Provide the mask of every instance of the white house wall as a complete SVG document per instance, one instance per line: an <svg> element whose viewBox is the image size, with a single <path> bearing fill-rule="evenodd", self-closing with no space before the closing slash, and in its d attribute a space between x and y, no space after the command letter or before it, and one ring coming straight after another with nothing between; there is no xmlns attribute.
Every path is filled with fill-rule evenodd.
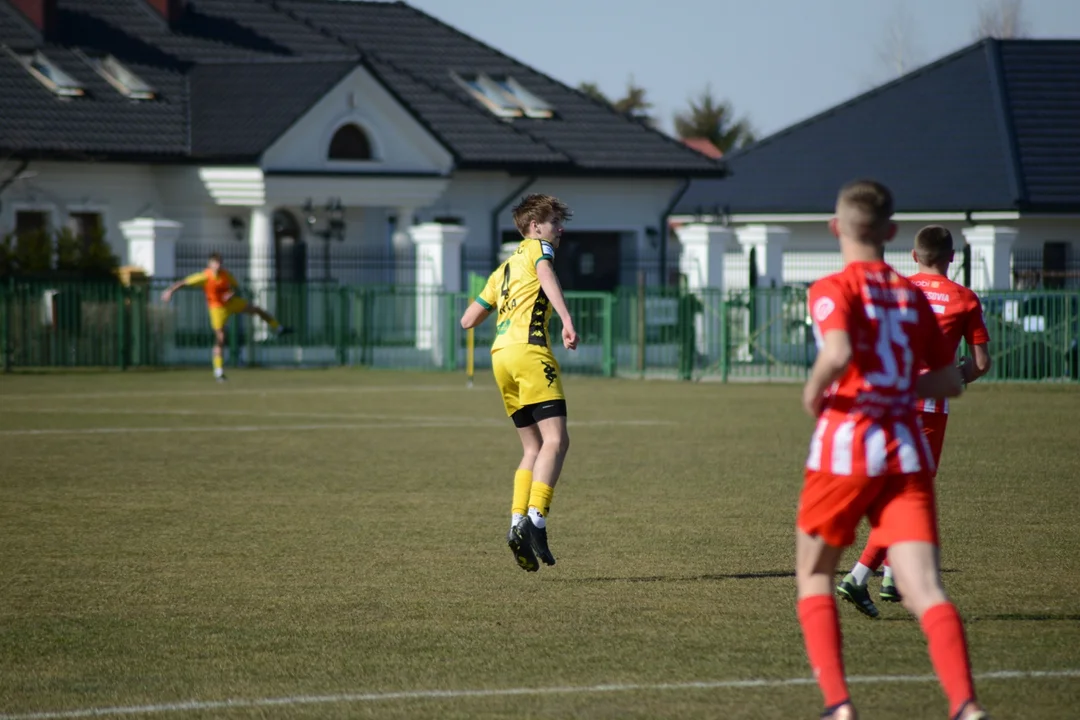
<svg viewBox="0 0 1080 720"><path fill-rule="evenodd" d="M364 173L448 173L453 161L451 156L363 67L357 67L333 88L283 134L263 155L262 166L265 171L328 171ZM375 160L362 162L328 161L327 152L334 132L347 123L358 124L369 135Z"/></svg>
<svg viewBox="0 0 1080 720"><path fill-rule="evenodd" d="M790 238L784 253L783 279L786 284L808 284L843 267L836 238L830 232L825 222L785 222L777 216L772 222L790 229ZM1036 218L1002 221L997 224L1017 228L1018 236L1013 248L1014 252L1039 253L1046 242L1068 242L1071 246L1071 258L1080 258L1080 218ZM930 221L908 222L898 222L898 233L886 248L886 260L904 274L915 273L915 264L911 257L914 237L921 228L930 224L944 225L952 234L958 251L966 245L963 232L969 225L961 221L934 222ZM746 288L749 281L748 265L741 250L730 250L725 255L724 285L730 289ZM956 278L960 278L960 252L952 269Z"/></svg>
<svg viewBox="0 0 1080 720"><path fill-rule="evenodd" d="M2 193L0 215L0 235L14 230L16 212L25 209L45 210L50 213L52 229L63 227L70 212L101 212L105 236L115 254L125 263L127 253L126 242L119 225L123 222L162 206L161 197L151 166L113 163L73 163L41 161L30 163L23 173L24 179L17 180ZM9 162L4 169L13 169Z"/></svg>
<svg viewBox="0 0 1080 720"><path fill-rule="evenodd" d="M659 251L644 240L646 228L659 228L661 214L680 184L675 180L614 179L598 178L550 178L540 177L519 194L544 193L555 195L567 203L573 211L573 218L567 226L567 231L603 231L622 232L635 238L634 245L645 246L644 255L655 257ZM491 215L496 206L528 179L523 176L510 176L504 173L461 172L455 173L446 192L435 205L418 211L417 216L422 222L446 215L460 217L469 229L465 244L468 252L482 252L491 248ZM497 218L498 232L515 231L511 210L520 198L515 196Z"/></svg>

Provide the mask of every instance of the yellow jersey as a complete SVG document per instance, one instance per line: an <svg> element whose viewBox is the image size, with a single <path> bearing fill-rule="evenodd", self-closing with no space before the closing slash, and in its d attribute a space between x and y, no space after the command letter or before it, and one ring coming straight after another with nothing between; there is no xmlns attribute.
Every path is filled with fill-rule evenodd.
<svg viewBox="0 0 1080 720"><path fill-rule="evenodd" d="M536 270L537 265L544 260L554 263L554 250L550 243L536 239L524 239L513 254L490 275L485 286L476 301L488 311L497 309L496 335L491 348L492 352L507 346L522 344L536 345L549 348L548 324L553 309L540 284Z"/></svg>

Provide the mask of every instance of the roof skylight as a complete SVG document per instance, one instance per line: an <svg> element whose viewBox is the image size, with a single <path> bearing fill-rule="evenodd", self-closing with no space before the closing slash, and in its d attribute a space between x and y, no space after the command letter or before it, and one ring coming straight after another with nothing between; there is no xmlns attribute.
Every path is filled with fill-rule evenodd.
<svg viewBox="0 0 1080 720"><path fill-rule="evenodd" d="M55 94L62 97L77 97L82 96L86 93L80 83L61 69L41 52L37 51L18 53L9 49L9 51L27 70L36 80Z"/></svg>
<svg viewBox="0 0 1080 720"><path fill-rule="evenodd" d="M526 89L510 76L492 76L482 73L464 74L452 73L452 77L476 99L491 112L499 117L510 118L526 116L531 118L546 119L554 116L553 107Z"/></svg>
<svg viewBox="0 0 1080 720"><path fill-rule="evenodd" d="M107 81L122 94L132 99L141 100L152 100L157 96L154 88L144 81L112 55L107 55L98 57L84 57L89 64Z"/></svg>

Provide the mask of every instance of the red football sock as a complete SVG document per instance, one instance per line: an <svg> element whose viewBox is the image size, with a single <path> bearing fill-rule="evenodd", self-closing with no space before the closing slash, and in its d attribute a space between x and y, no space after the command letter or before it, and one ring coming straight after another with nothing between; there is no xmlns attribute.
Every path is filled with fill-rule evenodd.
<svg viewBox="0 0 1080 720"><path fill-rule="evenodd" d="M862 554L858 562L876 571L886 560L887 552L887 548L873 545L868 543L864 549Z"/></svg>
<svg viewBox="0 0 1080 720"><path fill-rule="evenodd" d="M955 607L949 601L935 605L928 609L921 618L921 625L928 642L929 653L933 666L950 704L950 716L955 715L966 703L975 699L971 668L962 621Z"/></svg>
<svg viewBox="0 0 1080 720"><path fill-rule="evenodd" d="M823 695L825 707L831 707L846 702L850 697L845 679L842 652L842 637L834 597L830 595L817 595L804 598L797 603L798 615L810 664Z"/></svg>

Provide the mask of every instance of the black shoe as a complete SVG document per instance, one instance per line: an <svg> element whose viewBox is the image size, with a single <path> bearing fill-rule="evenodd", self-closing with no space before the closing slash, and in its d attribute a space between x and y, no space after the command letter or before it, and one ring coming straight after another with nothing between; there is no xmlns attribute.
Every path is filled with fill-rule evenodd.
<svg viewBox="0 0 1080 720"><path fill-rule="evenodd" d="M224 375L218 375L220 376L215 376L216 382L221 383L227 382L227 377Z"/></svg>
<svg viewBox="0 0 1080 720"><path fill-rule="evenodd" d="M538 561L529 541L527 525L527 518L520 521L509 530L507 536L507 543L513 553L518 564L524 571L535 572L539 569Z"/></svg>
<svg viewBox="0 0 1080 720"><path fill-rule="evenodd" d="M548 546L546 527L540 528L533 524L530 518L526 516L525 521L529 540L533 550L538 558L545 564L549 566L555 565L556 561Z"/></svg>

